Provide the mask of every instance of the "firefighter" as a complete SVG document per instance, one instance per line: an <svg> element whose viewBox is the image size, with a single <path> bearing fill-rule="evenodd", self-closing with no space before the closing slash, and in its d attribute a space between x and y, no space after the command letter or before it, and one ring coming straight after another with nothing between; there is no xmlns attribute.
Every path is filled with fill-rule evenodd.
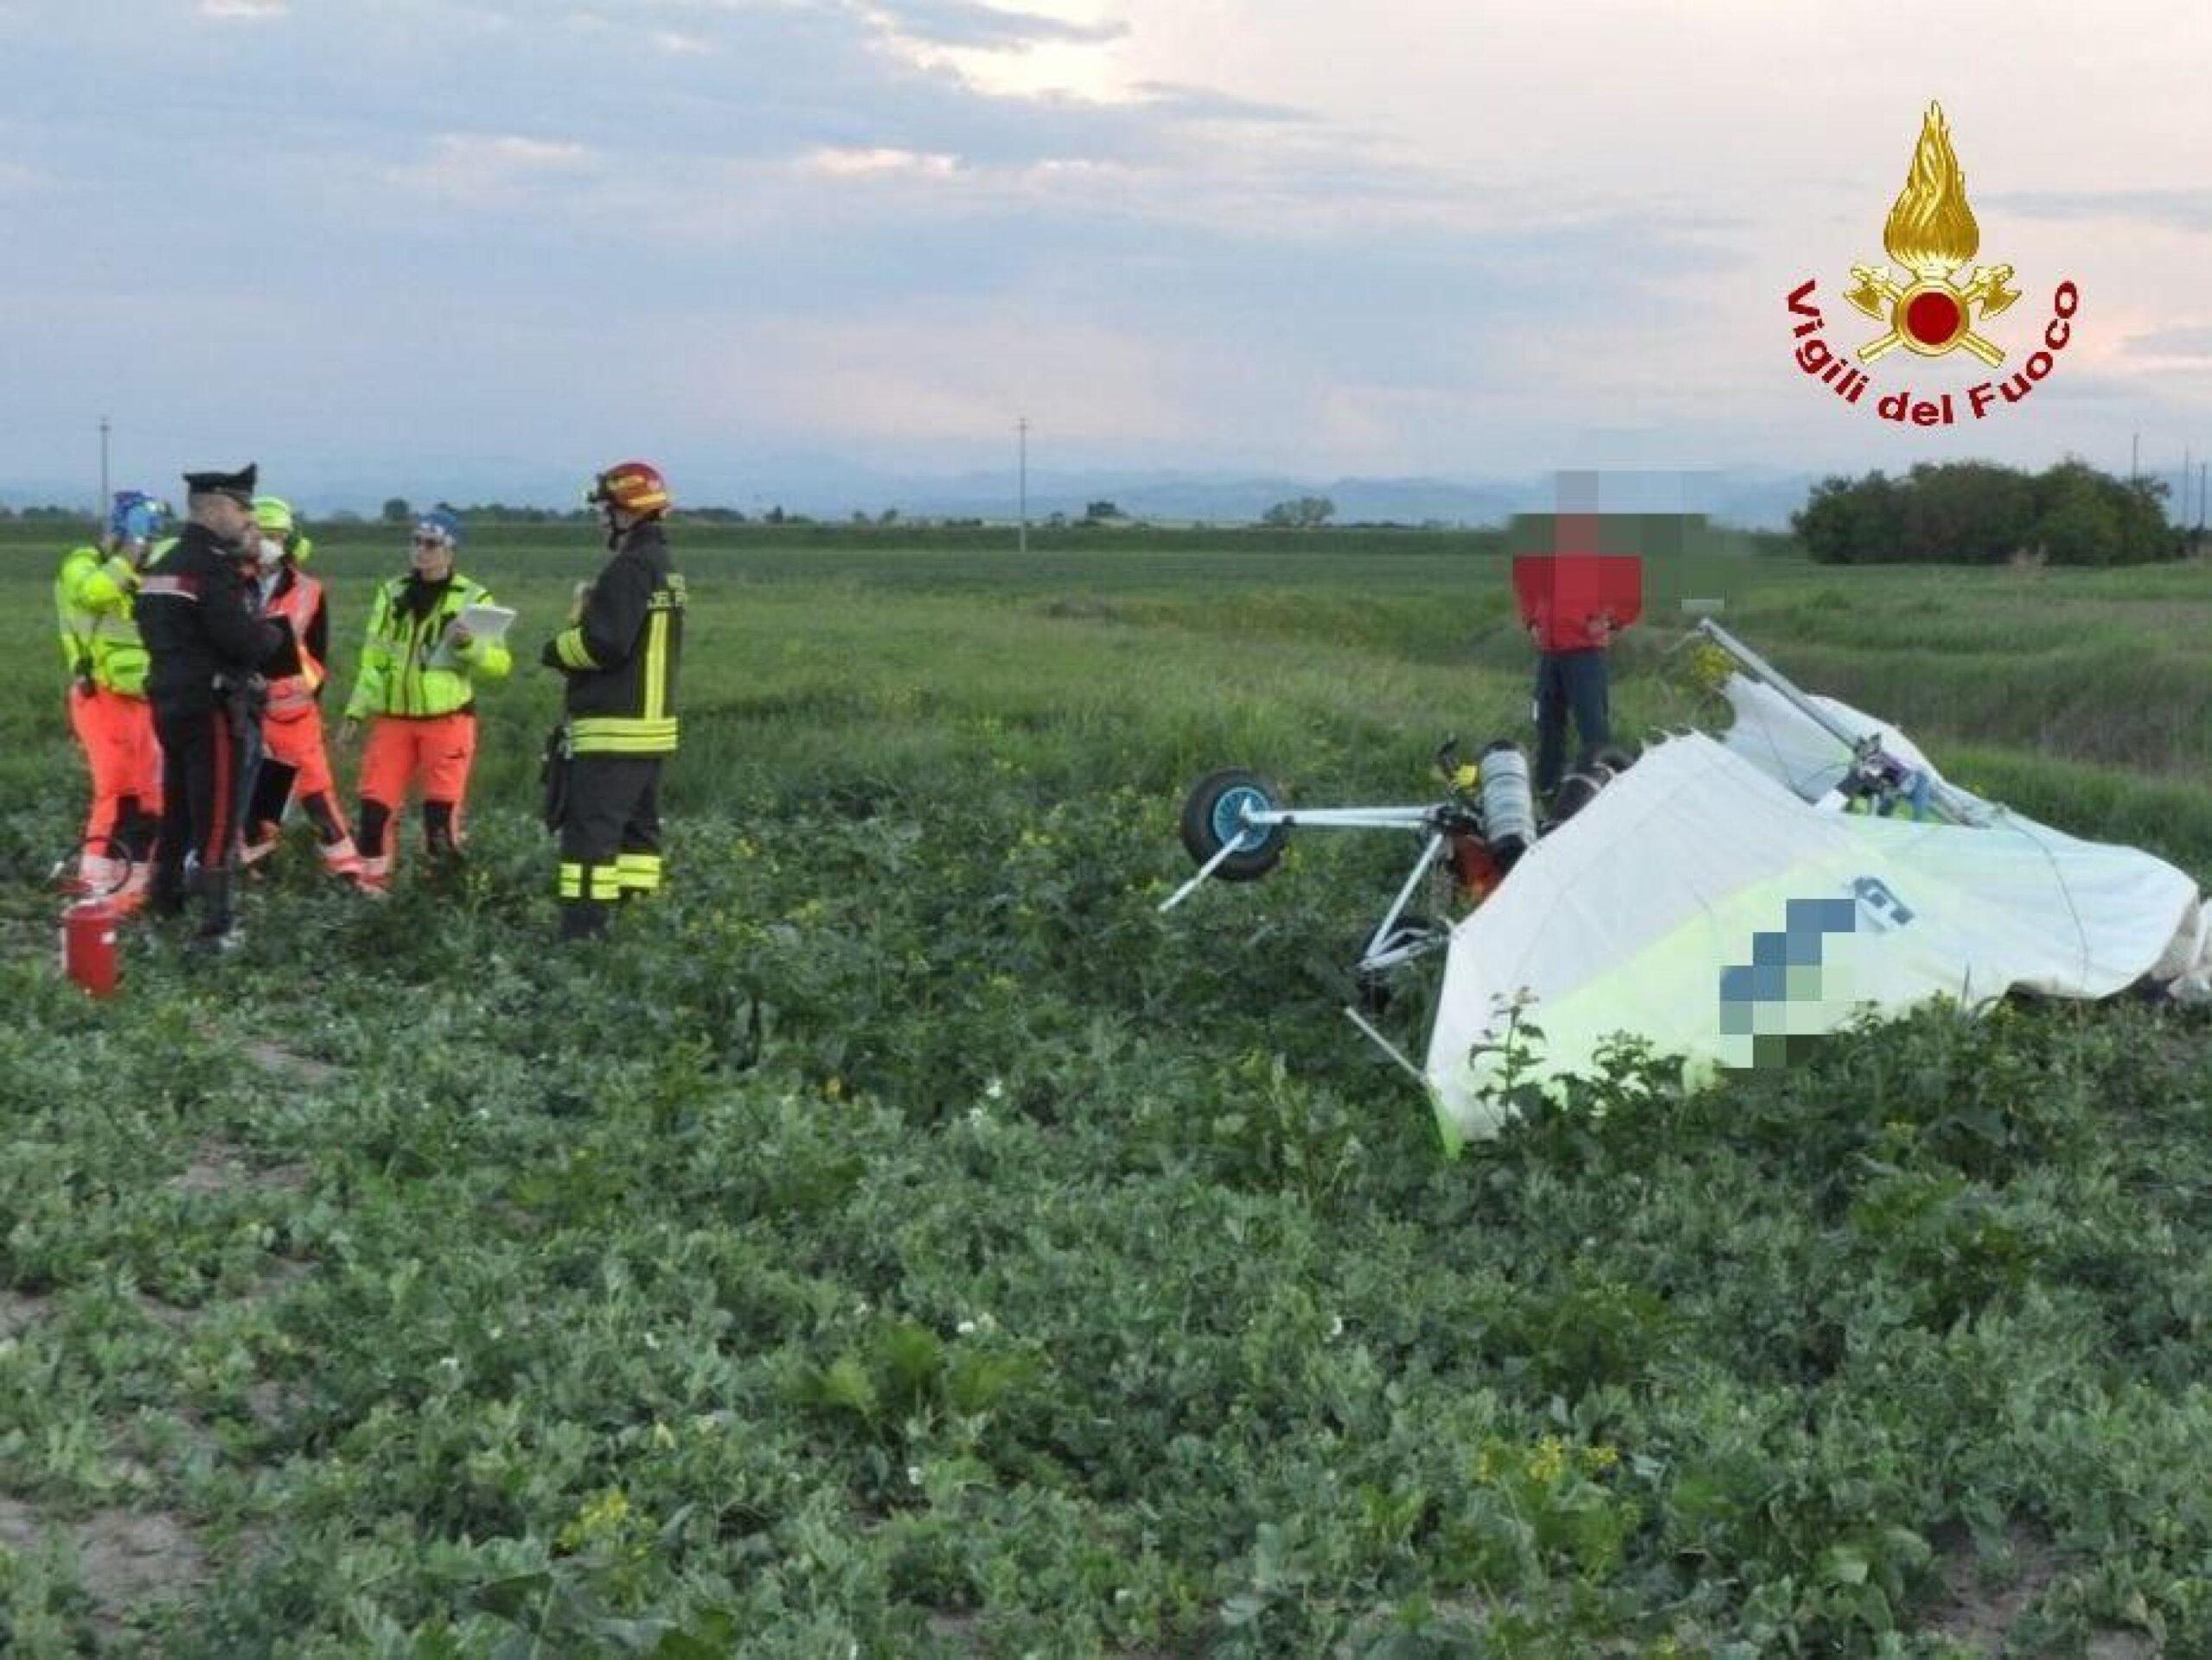
<svg viewBox="0 0 2212 1660"><path fill-rule="evenodd" d="M246 821L243 864L252 867L277 850L288 801L295 800L313 828L324 871L349 883L358 877L361 862L342 808L328 756L320 702L328 675L329 618L325 589L302 568L312 553L313 541L300 532L289 503L272 496L257 496L253 503L259 538L259 581L263 614L284 619L298 644L298 673L270 681L263 723L263 757Z"/></svg>
<svg viewBox="0 0 2212 1660"><path fill-rule="evenodd" d="M382 584L374 597L355 683L346 707L342 736L349 742L365 719L371 724L361 765L357 838L360 885L374 893L388 888L397 836L392 823L412 787L419 787L425 851L434 862L457 861L462 842L462 811L476 744L474 698L476 682L497 682L509 674L513 660L504 643L475 637L457 620L466 607L491 603L489 592L454 568L463 528L457 514L443 506L425 515L413 527L409 571Z"/></svg>
<svg viewBox="0 0 2212 1660"><path fill-rule="evenodd" d="M133 613L135 591L150 549L163 527L168 509L140 491L117 493L100 545L79 546L66 555L54 585L61 647L69 674L68 716L91 776L92 799L73 885L80 892L114 895L123 909L135 909L146 889L163 803L161 756L146 692L147 656Z"/></svg>
<svg viewBox="0 0 2212 1660"><path fill-rule="evenodd" d="M241 817L258 750L258 705L265 674L297 672L296 646L284 622L259 616L249 565L253 543L253 495L258 469L251 464L236 474L185 474L189 521L177 539L157 550L141 578L135 610L150 660L147 687L163 757L164 808L150 897L157 914L181 914L193 874L202 907L199 940L218 948L233 944L232 884Z"/></svg>
<svg viewBox="0 0 2212 1660"><path fill-rule="evenodd" d="M675 687L686 600L683 578L674 571L661 520L671 504L662 475L647 463L621 463L598 475L586 499L599 508L611 558L581 597L572 624L546 645L541 660L566 677L560 750L566 776L558 814L559 932L565 941L603 935L612 903L658 891L663 879L657 796L662 763L678 747Z"/></svg>

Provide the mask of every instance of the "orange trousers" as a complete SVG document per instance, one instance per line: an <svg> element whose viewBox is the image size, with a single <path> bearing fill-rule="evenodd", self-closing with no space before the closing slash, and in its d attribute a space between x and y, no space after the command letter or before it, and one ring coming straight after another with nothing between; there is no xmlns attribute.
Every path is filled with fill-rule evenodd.
<svg viewBox="0 0 2212 1660"><path fill-rule="evenodd" d="M335 792L335 781L327 754L324 729L320 709L310 702L299 712L265 718L262 731L264 752L268 759L294 770L293 792L301 801Z"/></svg>
<svg viewBox="0 0 2212 1660"><path fill-rule="evenodd" d="M149 702L105 689L73 686L68 698L72 729L86 757L92 782L92 801L85 833L86 840L98 846L110 838L129 835L137 827L128 820L135 814L157 820L163 804L162 757ZM148 850L139 849L135 856L144 859Z"/></svg>
<svg viewBox="0 0 2212 1660"><path fill-rule="evenodd" d="M473 711L432 718L376 717L370 727L361 766L358 844L373 877L388 872L390 854L384 838L390 818L403 806L411 787L419 788L423 801L426 837L432 846L459 844L462 809L476 744L476 723Z"/></svg>

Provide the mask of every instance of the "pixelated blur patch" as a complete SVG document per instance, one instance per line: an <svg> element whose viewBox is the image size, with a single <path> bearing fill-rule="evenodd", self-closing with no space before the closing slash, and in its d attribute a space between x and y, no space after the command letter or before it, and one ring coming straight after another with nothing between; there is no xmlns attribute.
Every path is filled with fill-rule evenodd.
<svg viewBox="0 0 2212 1660"><path fill-rule="evenodd" d="M1819 1010L1822 1022L1848 990L1844 977L1826 962L1826 945L1832 936L1857 932L1859 904L1851 897L1792 898L1786 903L1783 929L1754 933L1750 962L1724 966L1719 974L1719 1030L1723 1036L1749 1038L1753 1065L1766 1065L1804 1052L1791 1031L1794 1012Z"/></svg>

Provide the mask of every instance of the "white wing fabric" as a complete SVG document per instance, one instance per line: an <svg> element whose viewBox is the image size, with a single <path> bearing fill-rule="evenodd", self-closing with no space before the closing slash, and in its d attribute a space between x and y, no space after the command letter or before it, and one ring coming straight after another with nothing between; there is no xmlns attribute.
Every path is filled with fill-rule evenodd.
<svg viewBox="0 0 2212 1660"><path fill-rule="evenodd" d="M1490 899L1454 929L1425 1069L1448 1139L1495 1134L1504 1119L1499 1087L1516 1076L1542 1082L1592 1070L1608 1038L1627 1033L1680 1060L1692 1084L1723 1069L1780 1062L1793 1042L1832 1031L1867 1010L1895 1015L1937 995L1974 1007L2017 988L2061 997L2103 998L2148 978L2187 998L2212 991L2198 884L2184 872L2145 852L2080 840L1998 807L1969 827L1817 810L1847 764L1836 740L1769 691L1739 678L1728 687L1739 719L1724 741L1694 733L1659 743L1571 820L1538 842ZM1822 699L1855 730L1879 729L1889 754L1934 773L1908 738L1857 711Z"/></svg>

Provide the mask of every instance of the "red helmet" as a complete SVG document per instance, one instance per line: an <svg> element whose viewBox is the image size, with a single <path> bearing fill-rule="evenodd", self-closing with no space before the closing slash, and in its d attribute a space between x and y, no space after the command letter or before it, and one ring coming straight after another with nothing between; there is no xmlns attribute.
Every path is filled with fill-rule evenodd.
<svg viewBox="0 0 2212 1660"><path fill-rule="evenodd" d="M648 516L668 511L672 501L663 475L649 463L633 460L619 463L598 473L586 500L593 503L606 503L638 516Z"/></svg>

